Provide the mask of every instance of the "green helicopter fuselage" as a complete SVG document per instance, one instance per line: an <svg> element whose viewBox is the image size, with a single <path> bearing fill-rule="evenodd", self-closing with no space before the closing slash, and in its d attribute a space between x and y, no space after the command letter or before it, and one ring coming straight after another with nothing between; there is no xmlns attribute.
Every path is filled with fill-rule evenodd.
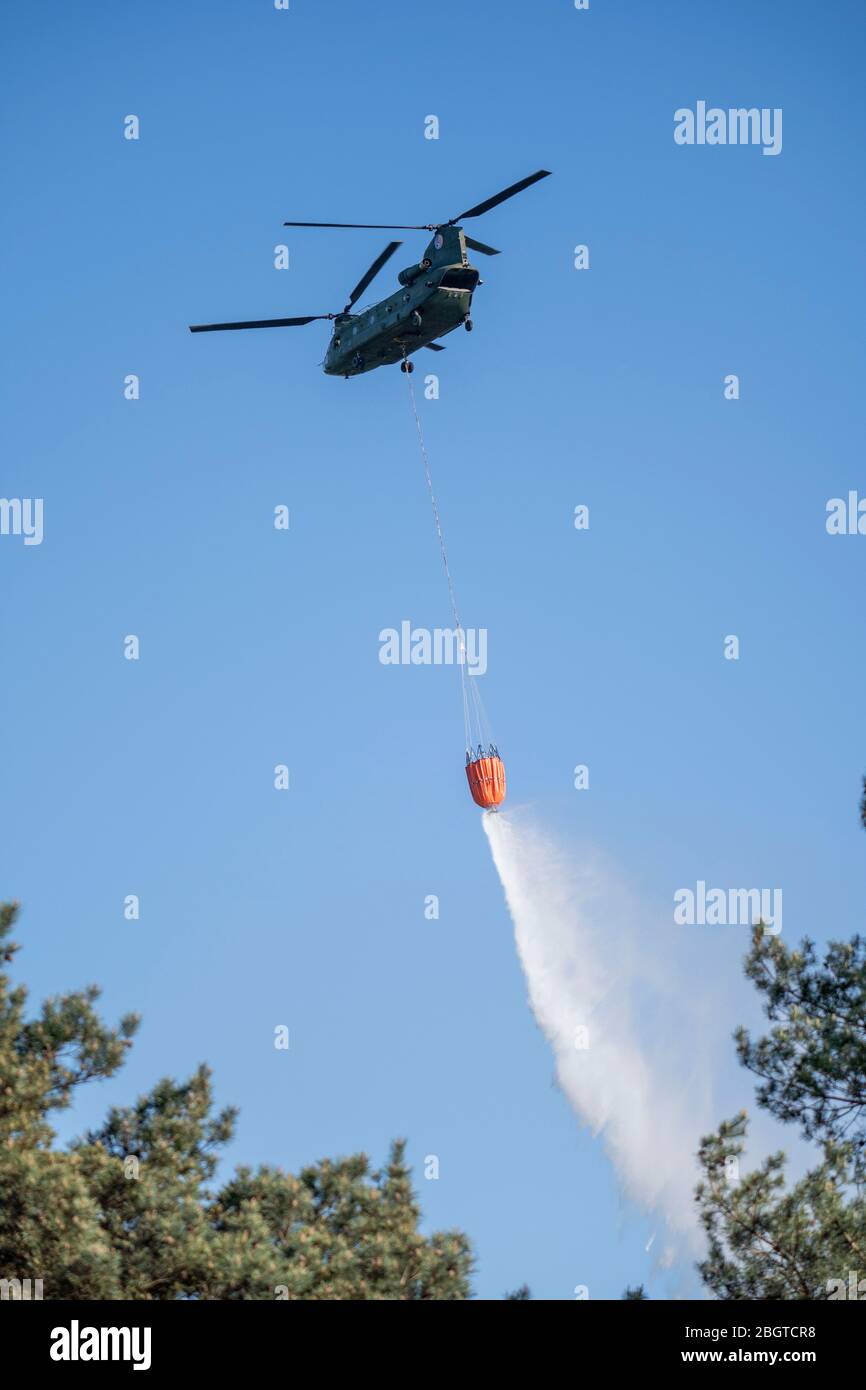
<svg viewBox="0 0 866 1390"><path fill-rule="evenodd" d="M377 367L396 363L467 322L474 291L480 280L479 270L469 264L462 227L454 225L437 229L420 262L399 273L400 288L392 294L361 312L338 315L323 364L325 374L348 377L362 374Z"/></svg>

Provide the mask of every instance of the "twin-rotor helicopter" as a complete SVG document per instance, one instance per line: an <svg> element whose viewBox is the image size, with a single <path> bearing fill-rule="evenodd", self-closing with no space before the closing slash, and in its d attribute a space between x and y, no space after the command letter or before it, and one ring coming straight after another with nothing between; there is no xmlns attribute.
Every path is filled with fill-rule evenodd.
<svg viewBox="0 0 866 1390"><path fill-rule="evenodd" d="M466 235L460 223L466 219L478 217L549 175L549 171L541 169L443 223L410 225L285 222L286 227L314 227L428 231L434 233L420 261L398 273L399 290L360 313L353 313L354 306L402 242L394 240L387 245L355 287L340 312L296 317L190 326L192 332L302 326L318 320L331 320L335 326L322 364L326 374L348 378L400 361L402 371L412 372L411 354L424 347L438 352L444 348L438 340L462 325L468 332L473 327L470 313L473 293L480 281L480 273L469 261L467 248L488 256L500 254L496 249Z"/></svg>

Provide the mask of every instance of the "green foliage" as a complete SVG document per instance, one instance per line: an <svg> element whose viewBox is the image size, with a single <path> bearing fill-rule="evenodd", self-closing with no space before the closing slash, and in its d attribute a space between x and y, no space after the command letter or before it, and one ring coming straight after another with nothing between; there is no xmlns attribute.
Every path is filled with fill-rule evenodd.
<svg viewBox="0 0 866 1390"><path fill-rule="evenodd" d="M25 1022L26 989L11 988L8 974L0 972L0 1277L43 1278L55 1297L112 1298L117 1288L117 1260L102 1228L99 1204L89 1186L78 1155L52 1151L53 1132L47 1118L53 1111L68 1107L77 1087L89 1080L112 1075L120 1066L138 1021L131 1015L115 1030L105 1028L92 1008L99 992L94 988L45 1002L39 1018ZM19 948L8 939L18 912L17 903L0 905L0 956L10 962Z"/></svg>
<svg viewBox="0 0 866 1390"><path fill-rule="evenodd" d="M643 1284L634 1287L628 1286L620 1298L624 1301L645 1301L649 1299L648 1295L645 1291Z"/></svg>
<svg viewBox="0 0 866 1390"><path fill-rule="evenodd" d="M797 1123L806 1139L850 1141L855 1158L862 1156L866 1132L866 937L855 936L850 942L831 942L821 962L812 943L806 939L799 949L788 950L777 937L767 937L757 928L745 972L765 998L765 1011L773 1027L767 1035L754 1042L745 1028L736 1030L736 1044L741 1063L763 1080L757 1092L758 1103L784 1122Z"/></svg>
<svg viewBox="0 0 866 1390"><path fill-rule="evenodd" d="M858 935L847 942L831 942L821 959L809 939L793 950L757 926L745 964L746 974L762 995L770 1030L756 1040L742 1027L735 1035L739 1060L760 1079L757 1102L782 1122L793 1124L820 1149L821 1163L791 1187L786 1182L784 1153L775 1153L755 1170L739 1176L746 1122L744 1113L701 1142L699 1160L705 1176L695 1193L708 1242L708 1257L698 1266L705 1283L720 1299L826 1299L831 1280L847 1282L850 1271L866 1277L866 942ZM866 794L860 812L866 827Z"/></svg>
<svg viewBox="0 0 866 1390"><path fill-rule="evenodd" d="M468 1297L469 1250L465 1237L456 1232L440 1233L426 1240L417 1230L419 1215L404 1157L404 1142L395 1142L387 1167L371 1174L367 1158L362 1154L332 1162L327 1159L291 1178L272 1168L241 1169L225 1187L210 1213L217 1229L224 1232L244 1227L251 1211L263 1219L275 1249L276 1285L281 1286L281 1297L292 1299L459 1299Z"/></svg>
<svg viewBox="0 0 866 1390"><path fill-rule="evenodd" d="M80 1084L114 1074L122 1063L139 1021L131 1014L112 1031L95 1014L96 988L46 1002L37 1021L25 1021L26 992L0 971L0 1278L43 1279L45 1299L460 1299L468 1298L472 1258L467 1239L457 1231L423 1237L402 1141L393 1145L387 1168L372 1174L365 1155L312 1165L295 1177L274 1168L241 1169L216 1194L210 1191L221 1149L231 1139L237 1113L229 1108L214 1114L209 1070L203 1066L184 1084L164 1078L132 1107L110 1111L104 1124L62 1152L55 1149L50 1112L70 1105ZM7 939L17 916L17 904L0 905L0 959L10 961L18 948Z"/></svg>
<svg viewBox="0 0 866 1390"><path fill-rule="evenodd" d="M770 1300L813 1300L827 1298L828 1280L845 1279L852 1268L866 1272L866 1206L860 1193L851 1193L847 1184L850 1156L844 1148L826 1145L823 1162L790 1189L786 1189L783 1153L775 1153L757 1169L732 1182L726 1165L743 1153L743 1139L731 1136L732 1121L701 1142L699 1157L706 1178L697 1190L702 1219L708 1238L708 1256L699 1266L703 1279L716 1296L723 1299Z"/></svg>

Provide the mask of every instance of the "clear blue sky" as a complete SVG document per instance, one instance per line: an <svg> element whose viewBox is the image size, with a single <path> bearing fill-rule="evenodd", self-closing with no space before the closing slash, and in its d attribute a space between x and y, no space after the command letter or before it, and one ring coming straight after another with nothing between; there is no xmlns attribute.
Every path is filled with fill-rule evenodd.
<svg viewBox="0 0 866 1390"><path fill-rule="evenodd" d="M242 1106L231 1161L300 1164L363 1147L378 1161L393 1135L407 1134L427 1224L464 1227L478 1250L477 1294L492 1298L526 1280L539 1298L568 1299L579 1282L606 1298L650 1274L646 1224L622 1204L606 1161L551 1084L552 1061L528 1011L502 896L463 777L462 727L454 671L382 667L377 633L407 618L426 627L448 624L447 602L403 377L393 368L346 383L320 373L327 328L190 337L187 323L321 312L339 306L389 233L281 231L284 218L424 222L445 218L542 165L555 175L472 226L505 254L482 263L474 330L418 364L441 375L441 398L421 406L465 621L491 633L484 692L517 803L530 803L564 837L592 836L655 911L694 881L784 886L786 938L859 928L864 858L855 805L864 764L862 595L866 537L827 537L826 500L866 486L863 457L864 13L861 3L593 3L377 4L297 0L282 14L266 0L130 6L102 3L7 8L3 249L7 333L1 495L45 498L44 544L0 536L4 734L0 891L24 901L20 971L35 997L98 980L108 1017L138 1008L145 1022L125 1072L87 1097L63 1135L170 1074L211 1063L219 1100ZM784 152L674 145L673 111L696 103L784 108ZM425 237L408 232L393 269L418 259ZM288 236L291 270L273 269L273 247ZM273 765L290 765L291 791L272 790ZM575 763L590 765L591 791L572 790ZM276 504L291 507L290 533L271 529ZM591 270L572 269L574 244L590 245ZM141 921L122 918L127 893L141 894ZM726 633L741 638L739 663L721 657ZM123 660L125 634L140 636L141 661ZM440 1181L422 1180L426 1153L440 1156ZM577 503L591 506L590 532L572 528ZM725 374L741 376L741 400L723 399ZM126 374L140 374L141 400L123 400ZM140 141L121 138L128 113L141 117ZM292 1030L288 1055L271 1044L278 1023ZM424 920L424 896L440 896L440 921ZM429 113L442 122L438 143L422 138Z"/></svg>

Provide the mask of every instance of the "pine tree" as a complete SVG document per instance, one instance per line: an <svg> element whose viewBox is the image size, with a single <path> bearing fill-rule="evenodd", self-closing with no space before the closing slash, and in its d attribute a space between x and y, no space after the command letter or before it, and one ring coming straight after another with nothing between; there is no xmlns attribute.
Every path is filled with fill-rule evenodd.
<svg viewBox="0 0 866 1390"><path fill-rule="evenodd" d="M0 1278L42 1280L45 1299L365 1299L378 1300L469 1298L472 1257L467 1237L455 1231L422 1236L403 1142L394 1143L387 1167L374 1173L365 1154L317 1164L294 1176L275 1168L241 1169L217 1193L211 1190L220 1151L232 1137L237 1113L230 1108L214 1113L210 1074L203 1066L184 1084L165 1078L131 1107L111 1110L102 1126L79 1139L66 1151L56 1149L50 1114L71 1104L79 1085L115 1074L122 1063L139 1021L131 1014L112 1030L95 1013L96 987L45 1002L38 1020L25 1021L26 989L11 989L8 975L0 972ZM15 904L0 905L0 959L10 962L18 948L8 939L19 909Z"/></svg>
<svg viewBox="0 0 866 1390"><path fill-rule="evenodd" d="M831 942L821 959L809 939L793 950L758 926L753 932L745 973L763 996L770 1031L756 1040L742 1027L735 1035L739 1061L759 1078L758 1103L782 1122L794 1124L820 1151L821 1162L791 1187L786 1182L784 1153L775 1153L753 1172L738 1177L746 1125L744 1112L702 1141L698 1157L705 1176L695 1193L708 1240L708 1257L698 1266L705 1283L721 1299L823 1299L841 1284L847 1287L850 1273L866 1274L866 938ZM866 827L866 795L861 812Z"/></svg>
<svg viewBox="0 0 866 1390"><path fill-rule="evenodd" d="M762 1080L757 1092L758 1103L782 1121L797 1124L806 1139L850 1144L854 1164L861 1168L866 1140L866 938L855 936L848 942L831 942L821 962L811 941L805 939L798 950L788 950L777 937L766 937L759 929L754 935L752 949L746 961L746 973L764 997L766 1014L773 1026L770 1033L754 1042L745 1028L738 1029L735 1036L740 1062Z"/></svg>
<svg viewBox="0 0 866 1390"><path fill-rule="evenodd" d="M102 1298L115 1297L118 1286L118 1259L102 1227L99 1205L89 1186L78 1154L54 1151L50 1114L69 1106L78 1087L94 1079L110 1076L119 1068L138 1022L131 1014L113 1031L101 1023L93 1007L99 991L93 988L44 1002L40 1017L25 1022L26 989L10 987L9 975L0 971L0 1275L6 1278L43 1279L46 1296ZM8 938L18 912L18 904L0 904L0 959L10 962L19 948Z"/></svg>

